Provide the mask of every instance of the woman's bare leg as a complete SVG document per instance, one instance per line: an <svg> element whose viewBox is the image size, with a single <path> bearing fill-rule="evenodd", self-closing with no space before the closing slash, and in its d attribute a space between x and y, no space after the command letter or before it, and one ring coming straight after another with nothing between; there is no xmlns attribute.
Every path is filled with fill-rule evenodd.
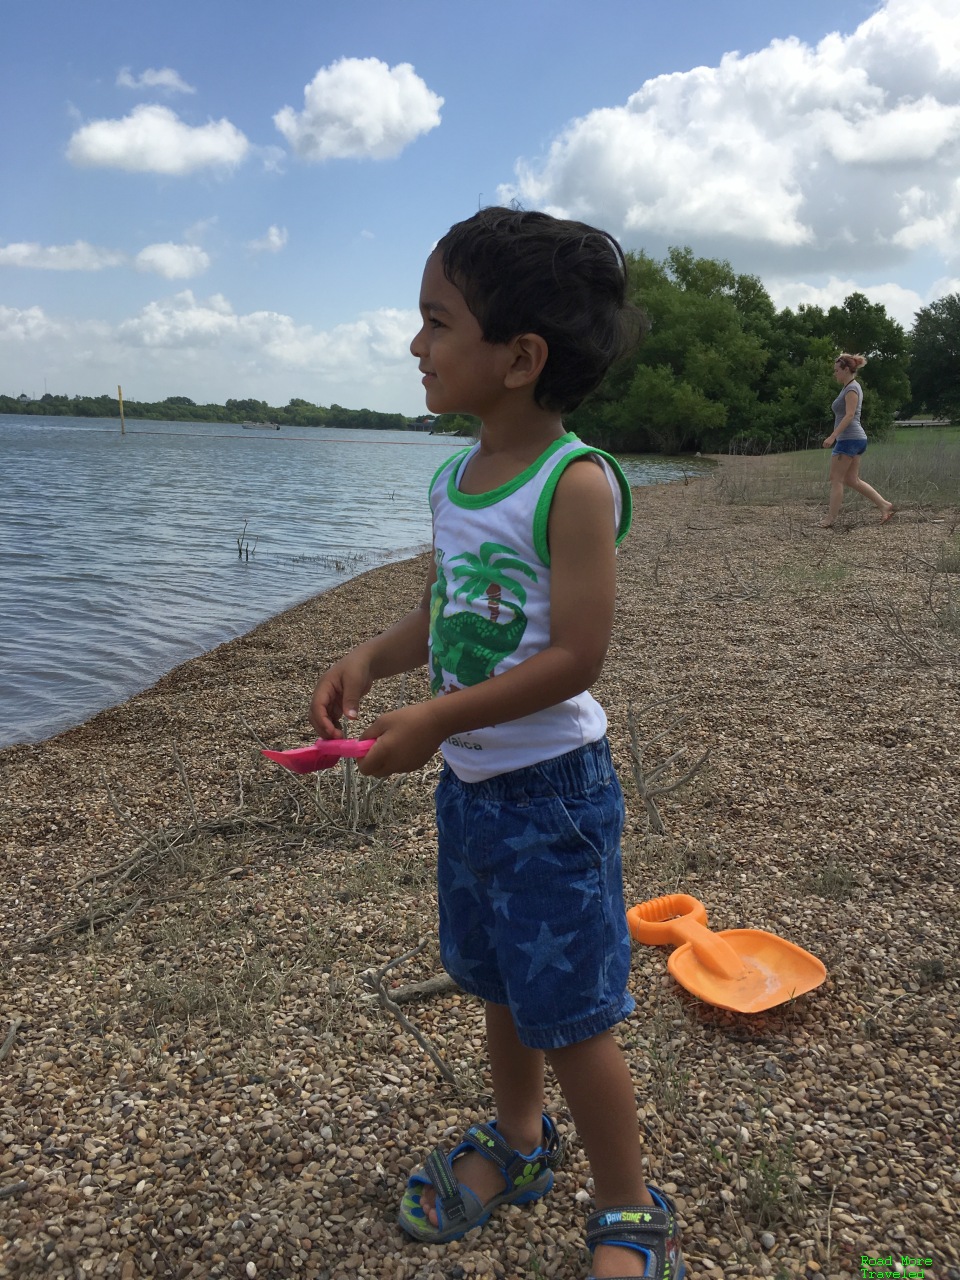
<svg viewBox="0 0 960 1280"><path fill-rule="evenodd" d="M859 460L846 455L831 455L829 479L830 489L829 504L827 516L820 522L820 526L826 528L831 527L835 522L840 510L843 499L843 492L851 466Z"/></svg>
<svg viewBox="0 0 960 1280"><path fill-rule="evenodd" d="M845 480L845 485L860 493L886 514L893 511L893 504L888 501L866 482L859 477L859 468L860 458L856 456L853 460L853 465Z"/></svg>

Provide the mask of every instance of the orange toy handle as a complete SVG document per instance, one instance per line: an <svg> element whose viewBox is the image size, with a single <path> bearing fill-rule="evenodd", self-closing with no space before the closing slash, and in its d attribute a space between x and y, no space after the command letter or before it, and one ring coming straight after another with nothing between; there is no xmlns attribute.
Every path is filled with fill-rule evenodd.
<svg viewBox="0 0 960 1280"><path fill-rule="evenodd" d="M725 940L706 927L707 916L706 909L701 901L687 894L669 895L634 906L627 913L628 926L632 937L639 942L649 945L659 945L689 943L699 963L719 977L727 979L738 979L744 976L746 969L741 958Z"/></svg>
<svg viewBox="0 0 960 1280"><path fill-rule="evenodd" d="M705 906L699 899L687 894L674 894L665 896L636 905L626 913L631 936L637 941L649 945L664 945L684 940L677 936L678 917L691 917L701 925L706 926L707 914Z"/></svg>

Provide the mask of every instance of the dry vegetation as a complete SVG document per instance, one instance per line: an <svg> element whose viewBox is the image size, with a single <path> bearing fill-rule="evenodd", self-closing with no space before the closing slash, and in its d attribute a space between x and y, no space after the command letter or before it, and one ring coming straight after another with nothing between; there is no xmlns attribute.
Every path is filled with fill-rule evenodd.
<svg viewBox="0 0 960 1280"><path fill-rule="evenodd" d="M304 709L318 669L417 599L422 561L375 570L174 671L140 696L47 743L0 752L5 784L0 829L5 898L0 1046L0 1273L18 1277L394 1277L398 1280L586 1276L582 1231L591 1189L576 1137L558 1096L550 1099L572 1151L553 1193L531 1210L508 1209L461 1243L435 1250L409 1243L393 1224L404 1177L428 1149L489 1112L479 1005L449 990L406 1003L404 1012L442 1061L441 1069L371 988L370 974L428 939L426 947L383 977L388 985L435 975L432 790L437 769L345 797L343 768L301 780L262 761L257 744L292 745L307 737ZM956 513L901 517L882 530L869 509L849 507L841 533L820 532L814 507L797 499L761 506L712 480L637 492L636 526L622 553L617 630L599 690L629 804L625 849L628 903L682 889L706 901L712 927L766 927L820 955L830 974L820 990L756 1017L725 1013L692 999L668 978L663 950L636 948L632 986L639 1009L619 1030L633 1064L651 1178L677 1196L691 1276L856 1276L860 1253L933 1256L935 1280L960 1277L957 863L960 850L960 641ZM643 711L644 769L681 753L657 778L664 835L654 836L631 772L630 710ZM368 711L426 693L420 676L376 690ZM682 788L668 786L708 750L707 762Z"/></svg>

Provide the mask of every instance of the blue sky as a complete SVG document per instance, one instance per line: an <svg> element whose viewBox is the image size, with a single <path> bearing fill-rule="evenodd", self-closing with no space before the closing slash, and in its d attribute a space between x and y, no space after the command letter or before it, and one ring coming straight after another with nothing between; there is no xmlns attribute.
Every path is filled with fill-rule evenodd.
<svg viewBox="0 0 960 1280"><path fill-rule="evenodd" d="M0 143L0 392L113 393L149 400L182 393L200 401L255 396L279 405L292 398L416 414L423 406L415 362L407 353L424 257L450 224L485 204L510 200L599 223L632 248L662 256L670 244L684 244L762 278L778 305L830 304L859 287L908 326L917 307L960 288L960 9L955 0L670 0L548 0L423 3L419 0L279 0L271 5L233 0L84 0L33 0L4 8L5 67L0 96L5 128Z"/></svg>

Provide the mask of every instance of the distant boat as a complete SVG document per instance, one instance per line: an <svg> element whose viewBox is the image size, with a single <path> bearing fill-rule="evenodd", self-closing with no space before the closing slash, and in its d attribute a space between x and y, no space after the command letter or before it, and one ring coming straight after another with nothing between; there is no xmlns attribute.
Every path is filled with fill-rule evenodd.
<svg viewBox="0 0 960 1280"><path fill-rule="evenodd" d="M265 423L248 421L241 424L243 429L247 429L280 430L280 424L276 423Z"/></svg>

